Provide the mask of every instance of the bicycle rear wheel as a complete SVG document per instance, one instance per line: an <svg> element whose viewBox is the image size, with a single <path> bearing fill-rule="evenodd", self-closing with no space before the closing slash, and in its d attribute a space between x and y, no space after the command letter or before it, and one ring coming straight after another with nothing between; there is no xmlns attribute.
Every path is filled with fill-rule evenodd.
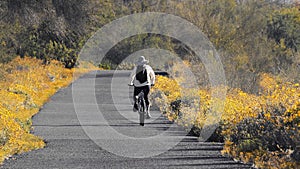
<svg viewBox="0 0 300 169"><path fill-rule="evenodd" d="M144 126L145 117L146 111L146 104L144 98L144 93L142 92L140 93L139 94L137 98L137 102L139 115L140 125L143 126Z"/></svg>
<svg viewBox="0 0 300 169"><path fill-rule="evenodd" d="M144 126L145 115L144 111L139 112L140 116L139 114L140 125L143 126Z"/></svg>

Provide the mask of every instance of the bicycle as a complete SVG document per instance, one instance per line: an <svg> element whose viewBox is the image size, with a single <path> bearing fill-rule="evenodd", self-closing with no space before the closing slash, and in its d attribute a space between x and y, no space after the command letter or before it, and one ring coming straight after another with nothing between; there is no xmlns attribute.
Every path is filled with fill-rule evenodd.
<svg viewBox="0 0 300 169"><path fill-rule="evenodd" d="M135 97L135 104L136 104L138 109L137 110L138 114L139 112L139 117L140 125L143 126L144 126L145 116L147 109L146 103L144 97L144 92L142 91L136 96ZM128 85L131 86L135 86L133 85Z"/></svg>

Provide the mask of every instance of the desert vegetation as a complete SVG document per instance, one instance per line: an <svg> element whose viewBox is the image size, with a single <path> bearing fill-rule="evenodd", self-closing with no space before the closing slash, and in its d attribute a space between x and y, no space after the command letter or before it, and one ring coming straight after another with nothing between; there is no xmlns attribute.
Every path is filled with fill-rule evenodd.
<svg viewBox="0 0 300 169"><path fill-rule="evenodd" d="M270 74L260 74L260 84L263 89L260 94L256 95L247 93L237 88L232 88L221 86L217 89L213 89L201 88L197 90L180 87L175 79L159 76L154 90L152 96L154 101L169 120L173 121L191 131L193 135L201 136L201 132L205 125L215 125L217 122L217 128L207 141L225 142L223 153L225 155L229 155L241 161L254 163L256 167L263 168L296 168L299 164L299 141L300 136L299 129L299 119L300 93L299 83L281 82L276 81ZM212 97L211 90L227 90L227 95L225 100L223 112L216 112L218 108L213 107L213 102L219 102L223 101ZM215 115L219 114L220 118Z"/></svg>
<svg viewBox="0 0 300 169"><path fill-rule="evenodd" d="M35 58L27 57L22 58L18 57L5 64L1 64L0 95L0 126L1 130L0 137L0 161L5 160L3 159L10 156L10 155L44 147L45 145L42 139L31 134L32 126L31 128L32 123L31 119L40 109L47 100L60 88L65 87L73 81L73 78L93 69L93 65L85 64L86 67L78 68L75 73L74 69L65 69L62 63L58 61L52 60L50 64L46 65L42 65L43 61Z"/></svg>

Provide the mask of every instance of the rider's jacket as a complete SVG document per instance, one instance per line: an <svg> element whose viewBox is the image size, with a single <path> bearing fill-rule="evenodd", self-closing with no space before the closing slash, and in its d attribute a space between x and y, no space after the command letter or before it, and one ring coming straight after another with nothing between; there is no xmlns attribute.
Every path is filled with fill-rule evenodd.
<svg viewBox="0 0 300 169"><path fill-rule="evenodd" d="M152 68L148 65L144 64L145 65L141 65L143 66L143 70L146 70L147 74L147 80L145 82L141 83L140 82L140 81L136 79L137 67L138 66L135 66L131 73L130 78L129 85L134 85L136 87L140 87L150 85L154 85L155 83L155 74Z"/></svg>

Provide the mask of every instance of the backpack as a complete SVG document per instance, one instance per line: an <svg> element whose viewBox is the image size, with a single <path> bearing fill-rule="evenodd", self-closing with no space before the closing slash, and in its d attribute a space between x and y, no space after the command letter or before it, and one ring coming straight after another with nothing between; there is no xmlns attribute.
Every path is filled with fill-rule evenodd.
<svg viewBox="0 0 300 169"><path fill-rule="evenodd" d="M141 83L145 83L147 80L147 71L144 67L143 69L143 66L138 66L136 72L136 79Z"/></svg>

